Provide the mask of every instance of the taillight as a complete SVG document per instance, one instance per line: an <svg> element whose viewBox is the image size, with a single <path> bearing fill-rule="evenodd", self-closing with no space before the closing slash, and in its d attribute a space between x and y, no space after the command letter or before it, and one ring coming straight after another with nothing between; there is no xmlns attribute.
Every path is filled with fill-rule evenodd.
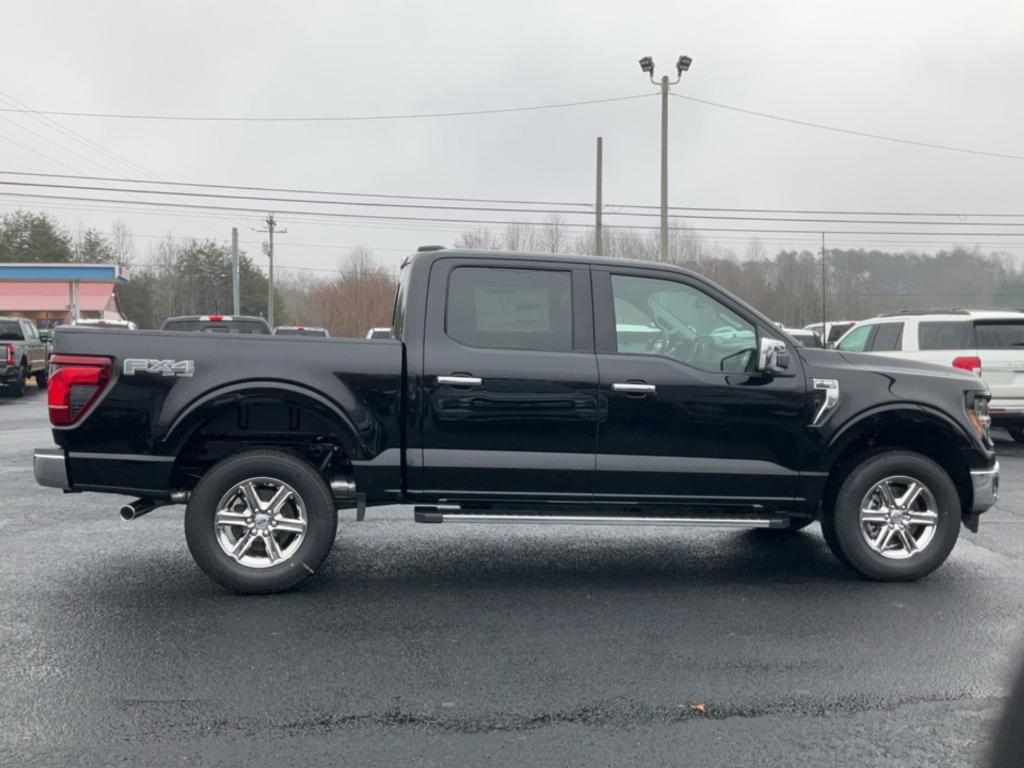
<svg viewBox="0 0 1024 768"><path fill-rule="evenodd" d="M953 360L953 367L973 373L979 376L982 374L982 365L980 357L974 356L968 357L958 357Z"/></svg>
<svg viewBox="0 0 1024 768"><path fill-rule="evenodd" d="M53 426L70 426L77 422L84 412L96 401L111 382L112 364L110 359L105 357L62 355L54 355L51 359L49 376L48 401L50 421Z"/></svg>
<svg viewBox="0 0 1024 768"><path fill-rule="evenodd" d="M224 316L219 314L208 315L208 320L211 322L224 322Z"/></svg>
<svg viewBox="0 0 1024 768"><path fill-rule="evenodd" d="M7 344L5 351L5 362L7 366L11 366L15 365L15 349L13 345Z"/></svg>

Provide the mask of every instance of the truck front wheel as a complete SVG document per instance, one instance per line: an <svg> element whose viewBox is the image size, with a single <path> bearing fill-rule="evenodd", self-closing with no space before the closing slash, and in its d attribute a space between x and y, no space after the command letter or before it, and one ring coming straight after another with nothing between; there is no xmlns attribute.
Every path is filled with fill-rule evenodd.
<svg viewBox="0 0 1024 768"><path fill-rule="evenodd" d="M336 535L337 513L329 487L310 464L291 454L270 450L252 450L224 459L205 474L192 493L185 515L185 529L188 546L196 562L205 573L223 586L240 593L271 593L288 589L313 574L329 553Z"/></svg>
<svg viewBox="0 0 1024 768"><path fill-rule="evenodd" d="M822 515L822 526L825 540L839 559L867 578L884 581L905 581L918 579L931 573L945 561L956 543L961 523L960 499L952 480L943 468L925 456L907 451L890 451L865 458L844 479L836 497L834 509Z"/></svg>

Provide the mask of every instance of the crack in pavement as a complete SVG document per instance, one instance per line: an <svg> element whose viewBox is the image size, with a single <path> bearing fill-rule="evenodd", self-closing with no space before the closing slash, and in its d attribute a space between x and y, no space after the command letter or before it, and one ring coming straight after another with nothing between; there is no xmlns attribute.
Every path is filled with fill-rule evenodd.
<svg viewBox="0 0 1024 768"><path fill-rule="evenodd" d="M354 727L379 727L391 729L412 729L438 733L473 734L525 732L560 725L576 725L594 728L623 728L641 725L658 725L772 716L793 717L826 717L874 712L889 712L918 704L965 703L977 709L1001 706L1002 697L961 692L911 696L885 700L863 694L837 697L829 700L795 697L748 705L732 705L709 700L702 702L706 708L703 713L692 710L695 703L656 706L630 699L613 699L566 710L533 714L501 711L469 716L445 715L405 709L397 705L378 713L316 714L293 720L278 720L249 717L223 718L189 717L187 721L174 724L166 722L166 712L158 719L162 721L159 729L141 732L140 736L157 737L183 731L212 735L235 731L247 736L323 734ZM123 701L125 710L162 704L187 705L201 702L163 701ZM139 721L141 713L133 712L132 720ZM214 707L215 711L223 713L223 707Z"/></svg>

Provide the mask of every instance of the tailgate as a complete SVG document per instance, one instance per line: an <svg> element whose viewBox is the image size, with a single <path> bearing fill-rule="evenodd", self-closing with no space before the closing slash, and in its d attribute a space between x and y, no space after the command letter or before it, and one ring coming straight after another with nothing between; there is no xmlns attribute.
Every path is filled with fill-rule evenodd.
<svg viewBox="0 0 1024 768"><path fill-rule="evenodd" d="M996 413L1001 401L1024 401L1024 318L1005 320L976 320L974 324L977 352L982 364L982 378L992 391L993 403L992 411Z"/></svg>

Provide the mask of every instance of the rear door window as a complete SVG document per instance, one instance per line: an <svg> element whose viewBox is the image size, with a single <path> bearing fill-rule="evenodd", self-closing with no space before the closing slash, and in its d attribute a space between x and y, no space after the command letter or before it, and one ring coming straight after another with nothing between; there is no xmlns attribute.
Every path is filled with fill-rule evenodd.
<svg viewBox="0 0 1024 768"><path fill-rule="evenodd" d="M963 350L975 348L973 336L973 327L969 321L923 321L918 324L918 347L921 351L944 350Z"/></svg>
<svg viewBox="0 0 1024 768"><path fill-rule="evenodd" d="M875 352L880 352L899 351L901 348L902 332L904 323L900 322L893 322L891 323L884 323L877 326L877 330L870 344L870 351Z"/></svg>
<svg viewBox="0 0 1024 768"><path fill-rule="evenodd" d="M449 280L445 322L446 333L451 338L470 347L565 352L572 351L573 328L571 275L569 271L482 267L456 267L451 273Z"/></svg>
<svg viewBox="0 0 1024 768"><path fill-rule="evenodd" d="M980 350L1010 350L1014 349L1024 351L1024 320L1019 321L1001 322L975 322L976 348Z"/></svg>

